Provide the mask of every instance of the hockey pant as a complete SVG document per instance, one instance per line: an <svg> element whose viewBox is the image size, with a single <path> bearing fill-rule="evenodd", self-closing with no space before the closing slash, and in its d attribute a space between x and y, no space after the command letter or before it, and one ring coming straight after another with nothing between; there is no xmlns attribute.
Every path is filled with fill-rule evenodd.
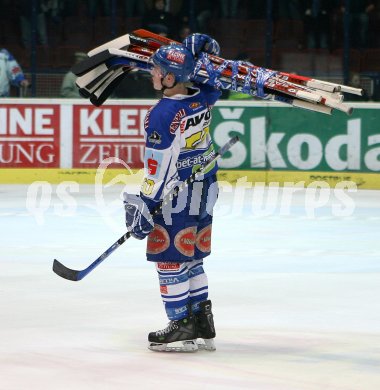
<svg viewBox="0 0 380 390"><path fill-rule="evenodd" d="M159 276L160 290L167 315L170 320L178 320L189 316L189 305L193 313L200 312L199 303L208 299L208 280L203 268L203 260L194 260L189 262L179 263L160 262L156 263L156 269Z"/></svg>
<svg viewBox="0 0 380 390"><path fill-rule="evenodd" d="M165 213L155 216L154 221L155 225L154 229L147 238L147 260L155 262L176 262L180 263L203 259L211 253L212 218L212 211L218 196L218 188L216 175L212 175L204 179L190 184L187 193L183 192L180 196L186 196L185 206L178 211L170 214L170 222L165 217ZM174 198L172 210L176 210L176 203L178 199Z"/></svg>

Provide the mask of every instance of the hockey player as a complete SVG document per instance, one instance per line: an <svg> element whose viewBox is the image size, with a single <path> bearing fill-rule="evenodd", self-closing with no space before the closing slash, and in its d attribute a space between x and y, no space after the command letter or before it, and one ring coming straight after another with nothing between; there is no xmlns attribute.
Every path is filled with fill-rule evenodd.
<svg viewBox="0 0 380 390"><path fill-rule="evenodd" d="M209 86L188 84L189 76L194 69L196 56L202 51L212 54L219 54L219 45L215 40L204 34L193 34L184 40L183 44L161 46L152 57L153 67L151 72L154 89L162 91L163 97L155 106L150 109L145 119L145 175L141 188L140 196L124 194L127 227L135 238L144 239L147 235L147 260L154 262L159 278L160 290L167 316L170 321L167 328L148 334L149 349L156 351L196 351L199 345L208 350L215 350L214 342L215 332L211 307L211 302L208 298L208 280L203 268L203 259L211 253L212 210L217 197L216 163L201 178L193 183L168 205L164 205L162 214L151 219L150 213L162 200L165 195L179 182L189 177L194 170L215 154L209 131L212 107L220 96L219 90ZM203 343L197 344L195 339L204 339Z"/></svg>
<svg viewBox="0 0 380 390"><path fill-rule="evenodd" d="M10 86L12 85L16 86L20 88L25 88L29 86L29 83L24 74L20 66L12 54L8 50L4 49L0 49L0 97L8 97L10 94Z"/></svg>

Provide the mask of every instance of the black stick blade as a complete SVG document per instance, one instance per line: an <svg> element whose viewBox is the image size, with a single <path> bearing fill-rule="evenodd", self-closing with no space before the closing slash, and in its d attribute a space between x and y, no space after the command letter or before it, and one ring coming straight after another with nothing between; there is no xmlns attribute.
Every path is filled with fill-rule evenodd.
<svg viewBox="0 0 380 390"><path fill-rule="evenodd" d="M81 280L81 278L80 271L74 270L68 268L58 261L59 260L54 259L53 266L53 270L56 274L65 279L73 281L77 281Z"/></svg>
<svg viewBox="0 0 380 390"><path fill-rule="evenodd" d="M74 65L71 69L71 70L75 75L80 76L81 76L95 68L100 64L103 63L114 56L110 54L108 50L105 50L91 57L89 57L78 63Z"/></svg>

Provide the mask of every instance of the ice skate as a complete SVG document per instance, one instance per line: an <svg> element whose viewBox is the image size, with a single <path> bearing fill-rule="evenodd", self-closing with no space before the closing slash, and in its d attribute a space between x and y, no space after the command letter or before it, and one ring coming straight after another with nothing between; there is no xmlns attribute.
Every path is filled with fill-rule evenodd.
<svg viewBox="0 0 380 390"><path fill-rule="evenodd" d="M211 300L205 301L200 303L201 311L195 314L196 319L197 331L197 342L198 348L203 350L214 351L216 350L214 342L214 339L216 335L215 330L212 311L211 312L212 307Z"/></svg>
<svg viewBox="0 0 380 390"><path fill-rule="evenodd" d="M166 328L158 331L149 333L148 339L149 343L148 348L153 351L166 352L195 352L198 350L198 346L195 340L197 338L195 316L191 315L180 320L171 320Z"/></svg>

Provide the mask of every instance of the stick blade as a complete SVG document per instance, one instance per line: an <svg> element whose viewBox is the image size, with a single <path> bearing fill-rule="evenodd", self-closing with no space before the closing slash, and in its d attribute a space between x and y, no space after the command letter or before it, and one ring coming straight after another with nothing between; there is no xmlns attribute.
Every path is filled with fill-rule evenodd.
<svg viewBox="0 0 380 390"><path fill-rule="evenodd" d="M65 279L73 281L78 281L82 279L80 271L74 270L68 268L57 260L55 259L54 258L53 266L53 270L56 274Z"/></svg>
<svg viewBox="0 0 380 390"><path fill-rule="evenodd" d="M114 57L114 55L111 55L108 50L105 50L91 57L89 57L78 63L74 65L71 69L71 70L74 74L78 76L82 76L87 73L94 69L109 59Z"/></svg>

